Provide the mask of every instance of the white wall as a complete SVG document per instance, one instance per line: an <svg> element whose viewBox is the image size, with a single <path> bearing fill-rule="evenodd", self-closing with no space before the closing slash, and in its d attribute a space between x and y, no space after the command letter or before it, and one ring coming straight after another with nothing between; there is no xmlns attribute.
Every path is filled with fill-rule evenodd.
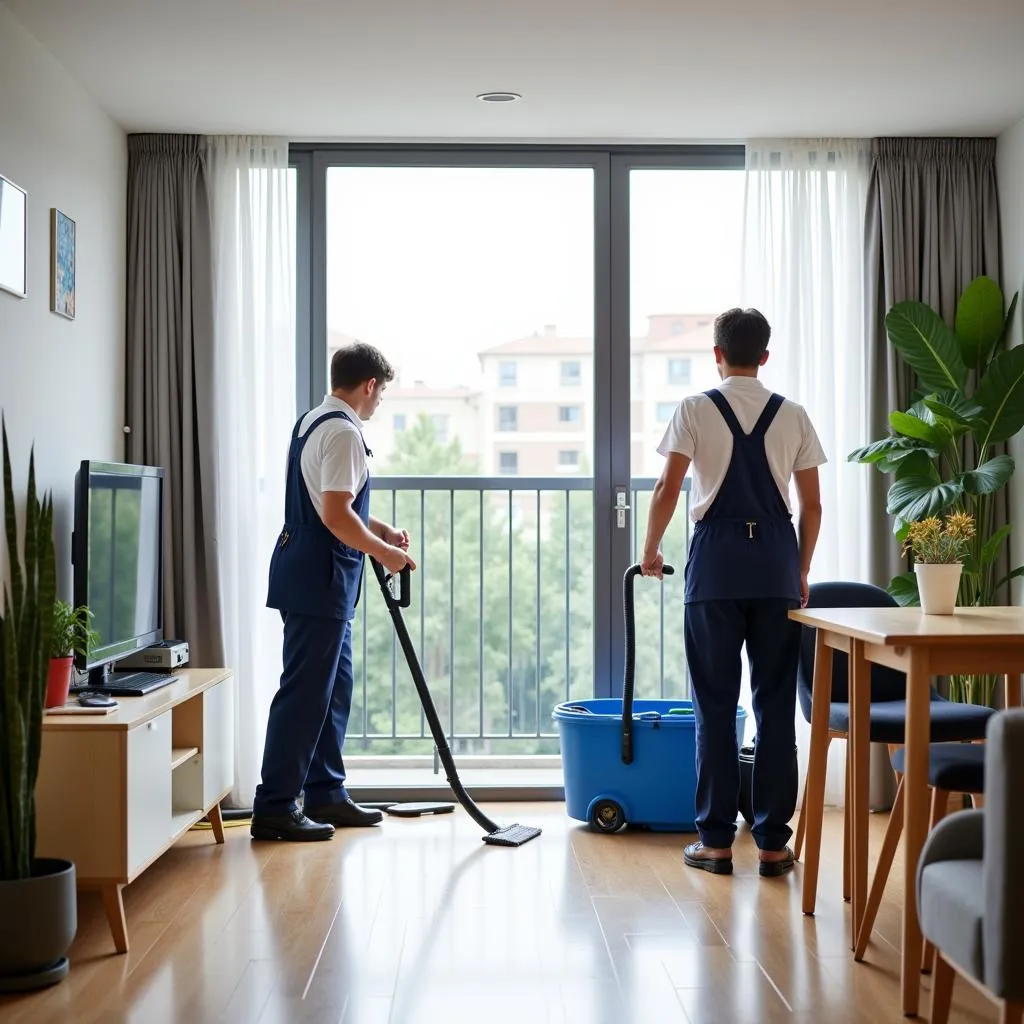
<svg viewBox="0 0 1024 1024"><path fill-rule="evenodd" d="M1024 316L1024 120L998 138L997 160L1002 244L1003 286L1008 298L1015 292L1021 292L1021 303L1017 310L1011 344L1021 343ZM1024 439L1020 434L1010 442L1010 451L1016 461L1017 469L1010 486L1012 535L1011 540L1011 557L1013 566L1024 564ZM1015 601L1020 604L1024 587L1021 582L1017 580Z"/></svg>
<svg viewBox="0 0 1024 1024"><path fill-rule="evenodd" d="M0 173L28 192L28 296L22 300L0 290L0 406L7 423L17 503L23 504L30 447L34 442L38 483L54 495L59 584L62 595L70 598L70 537L75 466L84 458L122 459L125 236L127 162L125 134L0 2ZM76 320L67 320L49 311L50 207L58 207L77 223ZM6 547L0 543L0 579L7 575Z"/></svg>

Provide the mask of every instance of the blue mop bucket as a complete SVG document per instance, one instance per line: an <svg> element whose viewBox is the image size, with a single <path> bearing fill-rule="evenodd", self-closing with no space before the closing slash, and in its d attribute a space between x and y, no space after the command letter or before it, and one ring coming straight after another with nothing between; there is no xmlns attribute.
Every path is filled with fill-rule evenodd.
<svg viewBox="0 0 1024 1024"><path fill-rule="evenodd" d="M626 630L626 667L623 698L602 698L568 702L557 705L552 714L559 732L567 813L571 818L587 822L596 832L617 833L627 823L656 831L695 832L696 736L692 701L677 699L633 700L635 653L633 583L641 568L636 564L627 570L623 583ZM737 747L742 745L747 715L738 707L736 722ZM667 564L663 570L667 576L675 571Z"/></svg>

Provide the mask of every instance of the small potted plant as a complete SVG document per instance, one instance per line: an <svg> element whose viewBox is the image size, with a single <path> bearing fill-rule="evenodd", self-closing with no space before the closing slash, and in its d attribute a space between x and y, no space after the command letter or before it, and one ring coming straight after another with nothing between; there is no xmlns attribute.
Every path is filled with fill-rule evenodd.
<svg viewBox="0 0 1024 1024"><path fill-rule="evenodd" d="M954 613L964 560L969 551L969 543L975 532L974 516L961 512L954 512L943 521L935 516L909 524L904 554L910 553L913 558L923 614L950 615Z"/></svg>
<svg viewBox="0 0 1024 1024"><path fill-rule="evenodd" d="M73 658L75 654L85 654L96 641L97 635L89 626L91 614L86 605L75 608L59 599L54 602L54 616L45 704L46 708L60 707L67 702L70 688Z"/></svg>

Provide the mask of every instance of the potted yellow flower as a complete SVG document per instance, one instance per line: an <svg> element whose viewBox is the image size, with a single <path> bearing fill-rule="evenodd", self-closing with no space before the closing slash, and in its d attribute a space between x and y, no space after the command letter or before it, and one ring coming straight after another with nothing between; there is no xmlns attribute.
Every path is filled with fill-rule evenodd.
<svg viewBox="0 0 1024 1024"><path fill-rule="evenodd" d="M969 543L975 532L974 516L963 512L949 514L944 522L935 516L909 524L903 553L912 555L923 614L949 615L954 613L965 556L969 553Z"/></svg>

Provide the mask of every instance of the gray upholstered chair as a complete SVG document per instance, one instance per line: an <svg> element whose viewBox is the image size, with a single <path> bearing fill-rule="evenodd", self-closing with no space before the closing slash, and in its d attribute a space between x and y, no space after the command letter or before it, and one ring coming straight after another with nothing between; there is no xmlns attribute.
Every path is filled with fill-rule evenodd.
<svg viewBox="0 0 1024 1024"><path fill-rule="evenodd" d="M1017 708L995 714L988 724L985 774L986 796L984 809L958 812L943 820L927 838L919 865L916 890L918 913L924 935L937 949L932 1001L931 1024L944 1024L948 1019L955 971L973 980L1001 1004L1004 1024L1024 1022L1024 828L1024 709Z"/></svg>

